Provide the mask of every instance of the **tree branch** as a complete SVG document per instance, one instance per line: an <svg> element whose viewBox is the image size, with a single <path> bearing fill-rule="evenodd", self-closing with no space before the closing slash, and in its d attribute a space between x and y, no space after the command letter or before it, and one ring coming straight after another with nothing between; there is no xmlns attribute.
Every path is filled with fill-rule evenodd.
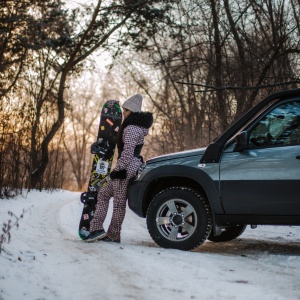
<svg viewBox="0 0 300 300"><path fill-rule="evenodd" d="M296 83L300 83L300 79L298 80L285 82L270 84L261 85L253 86L229 86L223 86L219 87L206 85L200 84L194 84L183 82L176 82L179 84L190 85L194 85L206 88L209 90L197 90L194 92L211 92L223 90L252 90L262 88L267 88L279 86L295 84Z"/></svg>

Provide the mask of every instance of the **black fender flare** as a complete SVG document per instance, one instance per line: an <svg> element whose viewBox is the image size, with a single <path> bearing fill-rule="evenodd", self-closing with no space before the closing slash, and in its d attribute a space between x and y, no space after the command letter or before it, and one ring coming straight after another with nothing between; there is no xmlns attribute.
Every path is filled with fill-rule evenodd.
<svg viewBox="0 0 300 300"><path fill-rule="evenodd" d="M193 180L195 182L202 188L206 195L209 204L211 208L213 220L215 221L215 214L225 214L220 200L218 188L218 184L213 181L210 176L201 169L197 169L193 167L181 165L164 165L153 169L146 173L144 177L140 179L144 182L148 182L148 186L155 181L165 178L182 177Z"/></svg>

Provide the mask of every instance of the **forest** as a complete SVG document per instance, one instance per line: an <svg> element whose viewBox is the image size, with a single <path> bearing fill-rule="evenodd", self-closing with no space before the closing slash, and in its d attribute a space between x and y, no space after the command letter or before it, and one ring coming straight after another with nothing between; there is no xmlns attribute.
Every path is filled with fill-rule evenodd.
<svg viewBox="0 0 300 300"><path fill-rule="evenodd" d="M282 90L297 88L300 83L300 0L92 0L42 0L1 0L0 8L0 198L12 197L29 189L64 189L82 191L86 188L91 166L90 145L95 142L101 106L109 99L118 99L120 103L133 94L140 93L144 96L143 110L153 111L154 123L142 153L146 159L157 155L207 146L232 123L268 94Z"/></svg>

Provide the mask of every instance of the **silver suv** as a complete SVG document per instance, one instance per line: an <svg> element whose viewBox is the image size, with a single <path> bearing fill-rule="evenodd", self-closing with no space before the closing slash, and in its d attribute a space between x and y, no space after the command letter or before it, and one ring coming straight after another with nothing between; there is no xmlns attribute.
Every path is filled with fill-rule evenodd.
<svg viewBox="0 0 300 300"><path fill-rule="evenodd" d="M214 242L229 241L240 236L248 224L254 229L258 224L273 225L300 225L300 88L270 95L253 108L230 127L214 142L205 148L166 155L148 160L144 168L130 185L128 191L129 207L139 216L147 219L147 227L152 238L160 247L190 250L199 246L207 239Z"/></svg>

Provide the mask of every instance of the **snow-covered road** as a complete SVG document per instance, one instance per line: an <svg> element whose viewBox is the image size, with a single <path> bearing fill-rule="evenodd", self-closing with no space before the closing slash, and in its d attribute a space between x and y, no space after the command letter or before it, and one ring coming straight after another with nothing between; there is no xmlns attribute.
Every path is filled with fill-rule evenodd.
<svg viewBox="0 0 300 300"><path fill-rule="evenodd" d="M35 299L150 299L180 300L185 299L208 299L212 300L227 299L262 299L267 300L300 299L300 227L259 226L255 230L248 228L240 238L231 242L217 244L208 242L192 252L186 252L159 248L150 238L145 225L145 220L138 217L128 209L123 228L121 244L110 244L102 242L86 243L80 240L77 235L78 224L82 208L79 198L80 193L57 191L52 193L32 191L25 198L19 197L13 200L0 200L0 223L7 222L11 218L6 212L11 211L19 217L23 209L28 210L19 222L20 227L11 229L11 243L4 243L0 259L0 300Z"/></svg>

